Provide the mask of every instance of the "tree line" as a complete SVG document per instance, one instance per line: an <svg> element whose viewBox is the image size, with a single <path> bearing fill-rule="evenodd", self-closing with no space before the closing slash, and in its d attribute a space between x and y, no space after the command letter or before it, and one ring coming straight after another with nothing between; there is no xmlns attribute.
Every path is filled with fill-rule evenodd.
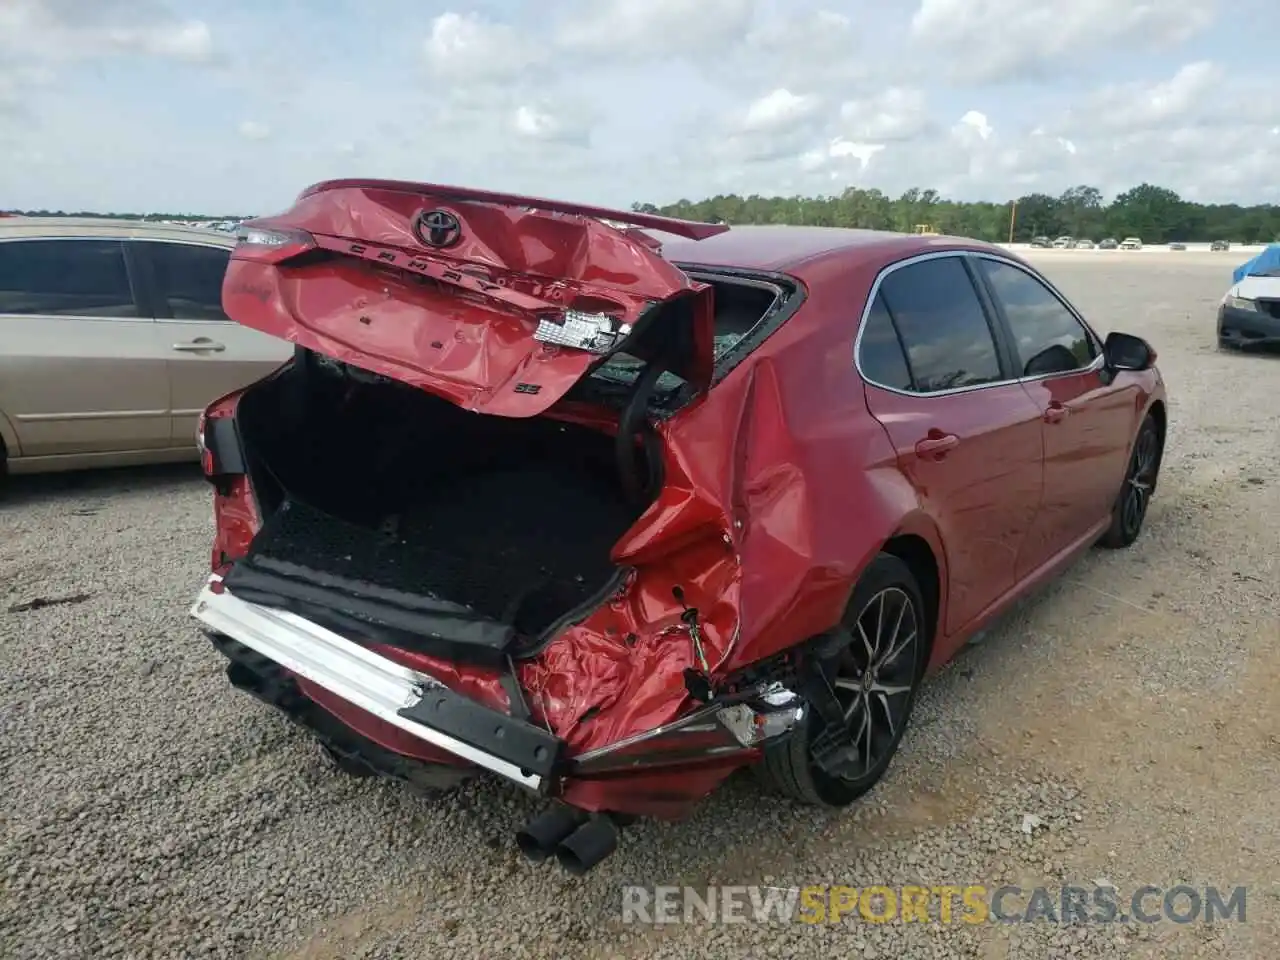
<svg viewBox="0 0 1280 960"><path fill-rule="evenodd" d="M1119 194L1108 204L1099 189L1085 185L1073 187L1056 197L1036 192L1005 203L945 200L936 190L913 188L894 199L878 189L847 188L840 195L803 197L721 195L697 201L683 200L663 206L646 203L632 203L632 210L706 222L837 226L909 232L926 225L940 233L999 242L1025 242L1037 236L1055 237L1064 235L1095 240L1136 236L1149 244L1223 240L1241 244L1280 242L1280 205L1201 204L1184 199L1170 189L1144 183ZM151 221L164 220L245 220L248 216L183 213L109 214L105 216ZM8 212L30 216L104 216L97 213L37 210Z"/></svg>
<svg viewBox="0 0 1280 960"><path fill-rule="evenodd" d="M1135 236L1150 244L1222 240L1243 244L1280 241L1280 205L1201 204L1184 199L1169 189L1144 183L1118 195L1108 204L1099 189L1085 185L1073 187L1056 197L1036 192L1006 203L954 201L942 198L936 190L912 188L895 199L876 189L847 188L840 195L803 197L721 195L697 201L683 200L664 206L634 202L632 210L706 222L737 224L782 224L850 227L907 232L926 225L942 234L1002 242L1025 242L1037 236L1099 239Z"/></svg>

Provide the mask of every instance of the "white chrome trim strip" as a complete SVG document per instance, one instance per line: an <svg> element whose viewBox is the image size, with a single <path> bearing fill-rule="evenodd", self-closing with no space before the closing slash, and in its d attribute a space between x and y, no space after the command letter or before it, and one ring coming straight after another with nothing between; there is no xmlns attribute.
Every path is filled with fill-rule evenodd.
<svg viewBox="0 0 1280 960"><path fill-rule="evenodd" d="M542 785L541 775L525 773L516 765L491 755L449 735L400 716L398 711L418 704L426 690L443 685L430 676L397 664L323 627L297 615L240 600L228 592L215 593L210 586L221 579L214 575L199 593L189 614L215 631L226 635L296 674L411 735L534 791Z"/></svg>

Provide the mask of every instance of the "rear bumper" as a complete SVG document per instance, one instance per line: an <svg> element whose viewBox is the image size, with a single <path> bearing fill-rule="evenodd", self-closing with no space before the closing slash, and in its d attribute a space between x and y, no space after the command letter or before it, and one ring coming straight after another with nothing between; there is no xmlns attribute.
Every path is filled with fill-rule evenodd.
<svg viewBox="0 0 1280 960"><path fill-rule="evenodd" d="M189 610L232 663L232 681L311 728L332 749L338 741L355 739L357 757L374 771L405 780L423 780L404 771L435 766L440 777L458 776L462 764L496 774L535 793L558 796L583 809L665 815L688 806L735 767L755 759L762 744L788 735L807 715L802 699L778 683L769 683L720 698L650 729L637 730L609 745L570 757L567 743L548 730L458 694L433 677L393 661L304 617L236 597L213 575ZM418 744L414 750L368 733L362 715ZM679 710L683 699L675 697L672 710Z"/></svg>
<svg viewBox="0 0 1280 960"><path fill-rule="evenodd" d="M1243 310L1223 305L1219 308L1218 321L1218 335L1221 341L1240 346L1280 346L1280 319L1269 314L1250 310Z"/></svg>
<svg viewBox="0 0 1280 960"><path fill-rule="evenodd" d="M395 663L327 629L293 614L246 602L219 588L221 579L214 576L201 591L190 612L210 630L234 640L292 673L326 690L350 704L428 744L536 792L546 792L563 755L565 743L546 730L487 707L453 692L433 678Z"/></svg>

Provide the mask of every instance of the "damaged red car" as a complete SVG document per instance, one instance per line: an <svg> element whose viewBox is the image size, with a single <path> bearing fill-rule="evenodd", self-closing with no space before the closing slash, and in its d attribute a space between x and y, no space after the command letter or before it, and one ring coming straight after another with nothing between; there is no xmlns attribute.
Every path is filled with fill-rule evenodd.
<svg viewBox="0 0 1280 960"><path fill-rule="evenodd" d="M975 240L822 228L728 227L466 189L390 181L330 181L306 189L288 212L245 224L223 283L224 310L239 323L295 343L294 358L270 376L208 407L198 436L217 516L211 575L191 610L228 662L229 680L309 728L343 770L437 788L491 774L547 797L547 810L516 833L524 852L585 872L616 848L620 826L640 815L678 819L736 769L753 765L770 785L802 802L840 807L875 785L898 747L922 679L1012 603L1095 543L1122 548L1138 537L1159 472L1167 425L1163 384L1146 341L1115 332L1104 340L1041 274L1011 253Z"/></svg>

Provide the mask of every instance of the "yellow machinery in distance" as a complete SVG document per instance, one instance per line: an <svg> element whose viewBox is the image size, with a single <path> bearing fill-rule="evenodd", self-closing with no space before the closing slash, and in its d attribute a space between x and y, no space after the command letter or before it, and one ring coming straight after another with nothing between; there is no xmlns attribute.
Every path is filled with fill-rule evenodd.
<svg viewBox="0 0 1280 960"><path fill-rule="evenodd" d="M933 225L927 224L918 224L914 226L913 231L916 235L929 236L935 236L939 235L938 232Z"/></svg>

